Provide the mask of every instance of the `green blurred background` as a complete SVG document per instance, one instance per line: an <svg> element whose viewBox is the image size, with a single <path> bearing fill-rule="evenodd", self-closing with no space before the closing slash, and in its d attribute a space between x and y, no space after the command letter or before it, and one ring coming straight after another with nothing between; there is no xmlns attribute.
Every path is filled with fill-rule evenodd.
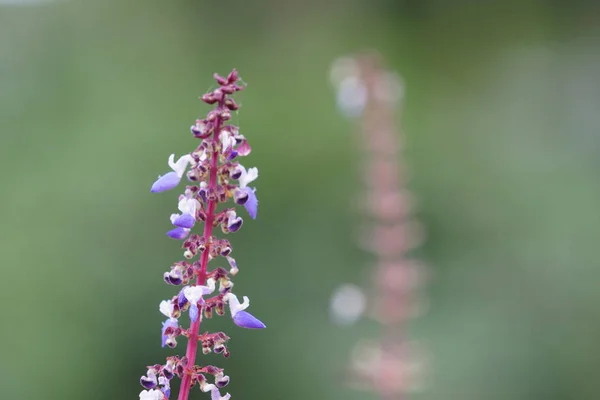
<svg viewBox="0 0 600 400"><path fill-rule="evenodd" d="M345 281L369 287L369 255L357 250L354 199L361 190L354 126L338 114L327 70L336 57L365 49L377 49L406 80L405 130L412 191L420 198L418 216L427 229L427 241L417 253L433 275L424 291L429 311L412 325L412 336L426 344L431 357L422 389L414 399L600 399L600 277L597 239L600 235L600 9L597 2L512 0L502 1L432 0L236 1L146 0L62 1L16 6L0 0L0 260L3 272L0 293L4 310L0 334L0 386L2 399L137 399L143 366L159 362L175 351L160 348L158 302L174 293L160 278L171 262L180 259L178 244L164 236L176 206L175 194L150 195L149 187L158 174L165 173L168 154L188 152L195 143L187 129L209 109L196 98L214 85L210 75L237 67L249 88L237 98L244 105L235 120L254 147L246 165L259 167L260 216L231 238L241 271L235 280L238 293L251 296L253 313L269 325L266 331L239 330L226 318L206 323L213 329L225 329L231 335L231 359L206 358L226 368L233 381L227 389L235 399L376 399L372 394L347 389L339 378L354 343L377 332L367 319L349 328L336 327L329 321L328 304L332 290ZM196 390L193 399L209 397Z"/></svg>

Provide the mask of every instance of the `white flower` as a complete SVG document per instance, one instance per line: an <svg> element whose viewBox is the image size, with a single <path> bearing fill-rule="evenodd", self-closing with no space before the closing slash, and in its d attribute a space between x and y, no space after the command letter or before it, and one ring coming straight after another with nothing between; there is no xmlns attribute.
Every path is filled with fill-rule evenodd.
<svg viewBox="0 0 600 400"><path fill-rule="evenodd" d="M177 174L180 178L182 177L188 165L188 164L193 162L193 158L188 154L185 155L181 157L175 163L174 160L175 154L171 154L169 158L168 164Z"/></svg>
<svg viewBox="0 0 600 400"><path fill-rule="evenodd" d="M237 297L233 293L229 292L222 298L229 303L230 311L233 318L239 312L244 310L248 308L250 304L248 296L243 296L243 301L244 302L240 303Z"/></svg>
<svg viewBox="0 0 600 400"><path fill-rule="evenodd" d="M188 301L192 304L197 304L200 299L205 295L213 293L215 289L215 280L211 278L207 280L207 286L203 286L199 285L195 286L188 286L183 289L184 295Z"/></svg>
<svg viewBox="0 0 600 400"><path fill-rule="evenodd" d="M171 222L173 225L185 228L191 228L195 225L196 211L200 206L198 200L181 196L178 204L178 208L181 212L181 214L172 214L170 218Z"/></svg>
<svg viewBox="0 0 600 400"><path fill-rule="evenodd" d="M170 301L164 300L160 302L159 308L160 312L166 316L166 317L171 318L174 310L174 306L172 302Z"/></svg>
<svg viewBox="0 0 600 400"><path fill-rule="evenodd" d="M251 182L257 179L258 177L258 170L256 167L250 168L246 171L245 167L241 165L239 165L239 167L242 171L242 173L239 179L238 178L240 188L244 188Z"/></svg>
<svg viewBox="0 0 600 400"><path fill-rule="evenodd" d="M165 399L163 393L159 390L153 389L151 390L143 390L139 395L139 399L142 400L161 400Z"/></svg>

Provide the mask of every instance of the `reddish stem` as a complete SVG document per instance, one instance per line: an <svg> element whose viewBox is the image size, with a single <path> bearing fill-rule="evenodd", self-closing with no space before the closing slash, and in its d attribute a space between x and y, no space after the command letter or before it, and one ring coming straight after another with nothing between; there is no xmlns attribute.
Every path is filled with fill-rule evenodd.
<svg viewBox="0 0 600 400"><path fill-rule="evenodd" d="M181 381L180 392L179 390L178 400L188 400L191 384L192 375L191 371L195 363L197 353L199 332L202 315L200 311L198 319L190 325L186 354L187 360L187 367ZM209 200L207 214L203 233L204 241L207 245L201 256L200 270L197 277L196 285L205 285L209 258L213 225L217 203L217 200ZM218 157L218 152L214 151L211 158L209 182L209 193L216 193L217 181ZM217 115L213 137L214 143L218 143L218 136L222 123L221 118ZM223 106L223 101L219 101L219 109Z"/></svg>

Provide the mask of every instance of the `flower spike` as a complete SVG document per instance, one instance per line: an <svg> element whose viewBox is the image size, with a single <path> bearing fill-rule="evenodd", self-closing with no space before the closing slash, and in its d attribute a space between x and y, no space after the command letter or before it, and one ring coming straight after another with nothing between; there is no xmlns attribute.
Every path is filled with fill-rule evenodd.
<svg viewBox="0 0 600 400"><path fill-rule="evenodd" d="M257 188L248 186L258 178L258 167L247 168L239 161L250 153L251 148L246 138L237 126L228 124L232 113L241 107L230 95L246 88L235 69L225 77L214 74L218 87L201 97L202 101L214 107L205 118L199 118L190 128L193 138L201 140L196 148L176 160L172 153L167 161L171 171L159 177L152 185L151 192L158 193L176 188L184 176L190 182L178 197L178 212L170 215L171 228L165 235L181 242L184 261L175 262L162 276L166 284L180 286L179 292L170 299L161 301L158 308L166 319L161 324L161 347L175 348L181 339L188 341L184 356L169 356L163 365L157 364L147 367L147 373L139 379L143 390L139 393L140 400L169 400L171 393L171 380L176 376L181 379L178 400L189 400L191 388L196 385L204 392L210 392L211 400L230 400L231 394L221 395L220 389L228 385L231 378L222 369L211 365L196 365L199 349L204 355L213 352L229 358L230 354L227 344L229 336L222 332L200 332L200 325L214 316L224 316L228 304L233 322L240 327L251 329L264 329L266 325L245 310L249 307L249 298L244 295L242 304L231 291L234 285L232 279L239 271L236 260L230 256L233 250L230 241L216 236L215 228L220 227L224 234L235 233L243 227L243 220L236 209L225 205L231 199L235 205L244 207L252 219L256 218L258 210ZM209 269L209 262L220 257L226 260L230 268L217 267ZM189 317L189 326L178 318L186 313ZM209 382L208 374L215 378Z"/></svg>

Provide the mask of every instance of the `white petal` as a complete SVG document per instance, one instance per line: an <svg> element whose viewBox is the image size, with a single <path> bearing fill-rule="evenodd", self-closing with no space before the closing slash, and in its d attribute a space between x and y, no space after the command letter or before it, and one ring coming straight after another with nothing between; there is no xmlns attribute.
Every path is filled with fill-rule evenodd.
<svg viewBox="0 0 600 400"><path fill-rule="evenodd" d="M189 163L193 162L193 158L188 154L181 157L176 161L178 162L174 162L174 159L175 155L171 154L169 158L169 162L168 163L171 168L176 172L179 177L182 177Z"/></svg>
<svg viewBox="0 0 600 400"><path fill-rule="evenodd" d="M161 391L159 390L153 389L149 391L147 390L140 392L139 397L140 400L162 400L164 397Z"/></svg>
<svg viewBox="0 0 600 400"><path fill-rule="evenodd" d="M189 214L195 217L195 215L196 211L199 206L198 200L194 199L189 199L184 197L179 201L178 205L178 209L183 213Z"/></svg>
<svg viewBox="0 0 600 400"><path fill-rule="evenodd" d="M244 167L240 166L243 170L243 172L239 179L240 188L244 188L251 182L258 178L258 169L255 167L251 168L246 171Z"/></svg>
<svg viewBox="0 0 600 400"><path fill-rule="evenodd" d="M160 302L159 308L160 312L166 316L170 318L172 317L172 314L174 310L174 306L171 301L164 300Z"/></svg>
<svg viewBox="0 0 600 400"><path fill-rule="evenodd" d="M205 296L206 295L213 293L215 289L215 280L212 278L211 278L206 281L207 285L203 287L205 288L203 292Z"/></svg>
<svg viewBox="0 0 600 400"><path fill-rule="evenodd" d="M233 318L237 313L246 309L249 307L249 298L246 296L243 297L243 301L240 305L238 298L233 293L229 292L223 298L229 303L230 311Z"/></svg>
<svg viewBox="0 0 600 400"><path fill-rule="evenodd" d="M196 285L198 286L189 286L184 289L184 295L190 303L195 304L201 299L203 295L207 295L215 291L215 282L212 278L207 281L208 286Z"/></svg>

